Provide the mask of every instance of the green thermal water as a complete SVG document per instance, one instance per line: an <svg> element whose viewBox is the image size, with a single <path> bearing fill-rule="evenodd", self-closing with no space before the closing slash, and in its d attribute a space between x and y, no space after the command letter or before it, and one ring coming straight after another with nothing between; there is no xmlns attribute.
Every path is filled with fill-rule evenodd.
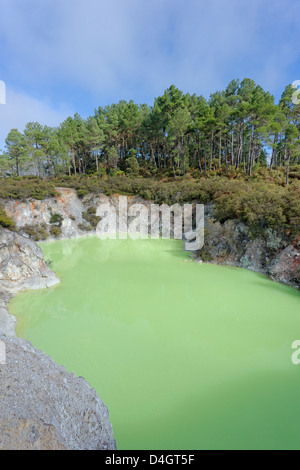
<svg viewBox="0 0 300 470"><path fill-rule="evenodd" d="M18 319L18 335L31 341L34 346L52 356L55 361L88 380L108 407L118 449L166 449L300 449L300 367L292 364L292 343L300 337L300 296L298 291L273 282L260 275L240 269L193 263L183 251L181 242L171 240L100 240L96 237L77 240L52 242L41 245L45 255L62 283L50 289L21 293L12 302L9 309Z"/></svg>

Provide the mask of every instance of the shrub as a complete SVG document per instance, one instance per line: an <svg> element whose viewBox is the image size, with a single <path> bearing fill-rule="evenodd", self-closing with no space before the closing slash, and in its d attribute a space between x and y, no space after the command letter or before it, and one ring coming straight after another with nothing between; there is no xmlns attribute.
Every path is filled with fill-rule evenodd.
<svg viewBox="0 0 300 470"><path fill-rule="evenodd" d="M26 225L20 229L21 234L22 233L26 233L29 237L35 241L39 241L47 239L49 235L44 225L43 226L37 225Z"/></svg>
<svg viewBox="0 0 300 470"><path fill-rule="evenodd" d="M0 226L5 227L3 228L13 229L15 226L15 222L11 219L8 216L6 212L2 206L0 204Z"/></svg>
<svg viewBox="0 0 300 470"><path fill-rule="evenodd" d="M92 231L93 227L90 225L89 224L79 223L78 226L79 229L83 231Z"/></svg>
<svg viewBox="0 0 300 470"><path fill-rule="evenodd" d="M267 229L283 232L291 238L299 235L300 221L300 166L290 167L290 185L285 187L285 168L280 168L271 170L261 166L256 169L252 177L243 175L242 171L230 167L227 175L226 168L215 169L213 174L208 173L207 178L198 170L192 170L190 174L185 177L177 177L175 182L172 170L159 169L151 170L151 177L144 178L138 175L150 175L146 167L141 166L139 174L135 155L132 151L127 159L126 171L128 176L124 175L120 170L111 171L110 175L103 177L95 175L75 176L61 176L50 181L44 181L34 177L5 178L1 179L0 192L0 198L25 199L32 197L40 199L57 195L55 187L65 187L75 189L79 197L83 198L89 194L105 194L109 196L115 194L136 195L159 204L167 204L195 202L206 204L213 202L215 207L214 216L222 223L228 220L236 219L243 222L250 229L253 236L260 235ZM98 222L95 215L87 210L84 214L84 218L88 226L96 226ZM1 212L2 225L11 226L6 214ZM62 220L53 218L51 224L61 226ZM269 240L271 245L276 246L277 240Z"/></svg>
<svg viewBox="0 0 300 470"><path fill-rule="evenodd" d="M60 236L62 232L60 227L53 225L50 230L50 234L54 237L56 238Z"/></svg>
<svg viewBox="0 0 300 470"><path fill-rule="evenodd" d="M10 178L1 179L0 197L7 199L18 199L25 200L31 198L42 200L48 197L54 197L56 194L55 187L53 182L44 181L39 179L35 177L30 177L16 178L8 177Z"/></svg>
<svg viewBox="0 0 300 470"><path fill-rule="evenodd" d="M64 217L60 214L55 213L54 215L53 213L50 219L49 223L57 226L60 227L62 226L63 218Z"/></svg>
<svg viewBox="0 0 300 470"><path fill-rule="evenodd" d="M144 189L140 191L139 194L143 199L150 200L152 199L152 194L150 190L145 189L144 191Z"/></svg>
<svg viewBox="0 0 300 470"><path fill-rule="evenodd" d="M129 156L126 161L126 175L131 176L137 176L139 172L139 164L137 158L134 156Z"/></svg>
<svg viewBox="0 0 300 470"><path fill-rule="evenodd" d="M95 176L96 175L101 178L104 178L106 175L106 169L104 168L100 168L95 172Z"/></svg>
<svg viewBox="0 0 300 470"><path fill-rule="evenodd" d="M124 175L125 174L124 171L118 169L112 168L111 168L109 172L109 176L114 177L119 177Z"/></svg>
<svg viewBox="0 0 300 470"><path fill-rule="evenodd" d="M96 216L96 208L94 207L89 207L86 212L83 212L82 215L83 219L87 221L92 229L95 229L99 223L102 217Z"/></svg>
<svg viewBox="0 0 300 470"><path fill-rule="evenodd" d="M88 191L83 189L79 189L77 192L79 198L81 198L81 199L85 197L88 193Z"/></svg>

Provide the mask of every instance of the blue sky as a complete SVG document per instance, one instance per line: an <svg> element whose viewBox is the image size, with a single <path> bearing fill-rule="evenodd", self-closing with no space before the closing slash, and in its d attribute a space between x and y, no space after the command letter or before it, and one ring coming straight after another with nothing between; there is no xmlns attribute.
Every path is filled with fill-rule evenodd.
<svg viewBox="0 0 300 470"><path fill-rule="evenodd" d="M0 0L0 79L6 82L7 100L6 105L0 105L0 149L4 144L4 140L11 127L22 131L28 121L35 121L54 126L76 112L85 117L92 114L97 106L104 106L123 99L151 105L172 83L185 92L201 94L208 98L210 93L224 89L233 78L251 78L273 94L277 102L286 85L300 79L299 16L299 2L295 0L153 0L149 1L141 0Z"/></svg>

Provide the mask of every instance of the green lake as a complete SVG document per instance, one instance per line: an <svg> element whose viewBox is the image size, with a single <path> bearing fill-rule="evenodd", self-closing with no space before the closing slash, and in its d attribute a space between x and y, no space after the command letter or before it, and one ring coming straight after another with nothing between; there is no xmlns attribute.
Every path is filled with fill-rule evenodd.
<svg viewBox="0 0 300 470"><path fill-rule="evenodd" d="M300 449L300 367L292 364L292 343L300 337L300 292L274 282L261 275L242 269L195 263L183 249L182 243L174 240L102 240L93 237L44 243L40 246L62 283L52 288L21 293L10 303L10 311L18 320L17 334L45 352L69 371L86 378L107 406L119 449L179 450L214 449Z"/></svg>

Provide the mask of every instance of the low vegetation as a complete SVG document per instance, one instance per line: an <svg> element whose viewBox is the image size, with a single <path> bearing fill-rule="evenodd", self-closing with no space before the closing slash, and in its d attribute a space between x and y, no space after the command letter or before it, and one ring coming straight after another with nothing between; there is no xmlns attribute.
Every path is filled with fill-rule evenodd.
<svg viewBox="0 0 300 470"><path fill-rule="evenodd" d="M44 180L31 176L25 177L14 177L2 178L0 184L0 198L4 198L26 200L32 198L39 200L43 200L48 197L54 197L56 193L55 190L55 186L53 182Z"/></svg>
<svg viewBox="0 0 300 470"><path fill-rule="evenodd" d="M97 226L101 219L100 217L96 215L96 208L94 207L90 207L86 210L88 211L83 212L82 216L85 221L88 222L90 228L88 229L91 230L96 229Z"/></svg>
<svg viewBox="0 0 300 470"><path fill-rule="evenodd" d="M15 226L15 224L13 220L9 218L7 214L1 204L0 205L0 226L5 227L3 228L13 229Z"/></svg>
<svg viewBox="0 0 300 470"><path fill-rule="evenodd" d="M49 234L47 230L46 224L39 225L37 224L31 225L27 224L19 230L21 234L25 234L29 236L32 239L36 241L40 241L45 240L48 238Z"/></svg>
<svg viewBox="0 0 300 470"><path fill-rule="evenodd" d="M150 200L157 204L165 203L171 205L177 203L195 202L204 204L215 203L215 217L221 222L232 219L240 220L250 228L253 234L261 233L267 229L284 231L287 236L294 237L299 235L300 219L300 166L290 168L290 185L285 185L285 169L272 170L268 168L260 167L250 176L245 177L241 171L231 169L229 174L222 172L213 172L205 177L201 176L197 171L191 171L184 177L171 178L166 171L159 175L147 177L141 175L135 176L101 176L95 175L65 176L47 181L27 177L2 179L0 193L2 198L15 199L23 199L30 194L33 198L35 184L39 189L39 198L53 197L56 193L54 187L63 187L72 188L77 191L78 196L83 198L90 194L105 194L109 196L113 194L134 195ZM91 230L96 227L100 219L96 215L96 207L90 207L83 214L84 223L81 228L85 230ZM52 214L50 221L52 225L52 235L57 234L62 222L62 216L58 214ZM7 216L2 211L2 225L12 226ZM13 187L13 197L11 192Z"/></svg>
<svg viewBox="0 0 300 470"><path fill-rule="evenodd" d="M50 233L52 237L57 238L61 235L61 231L62 232L60 227L58 226L53 225L50 229Z"/></svg>
<svg viewBox="0 0 300 470"><path fill-rule="evenodd" d="M60 214L54 213L56 214L52 214L49 223L52 225L56 225L54 226L60 227L62 226L63 218L64 217Z"/></svg>

